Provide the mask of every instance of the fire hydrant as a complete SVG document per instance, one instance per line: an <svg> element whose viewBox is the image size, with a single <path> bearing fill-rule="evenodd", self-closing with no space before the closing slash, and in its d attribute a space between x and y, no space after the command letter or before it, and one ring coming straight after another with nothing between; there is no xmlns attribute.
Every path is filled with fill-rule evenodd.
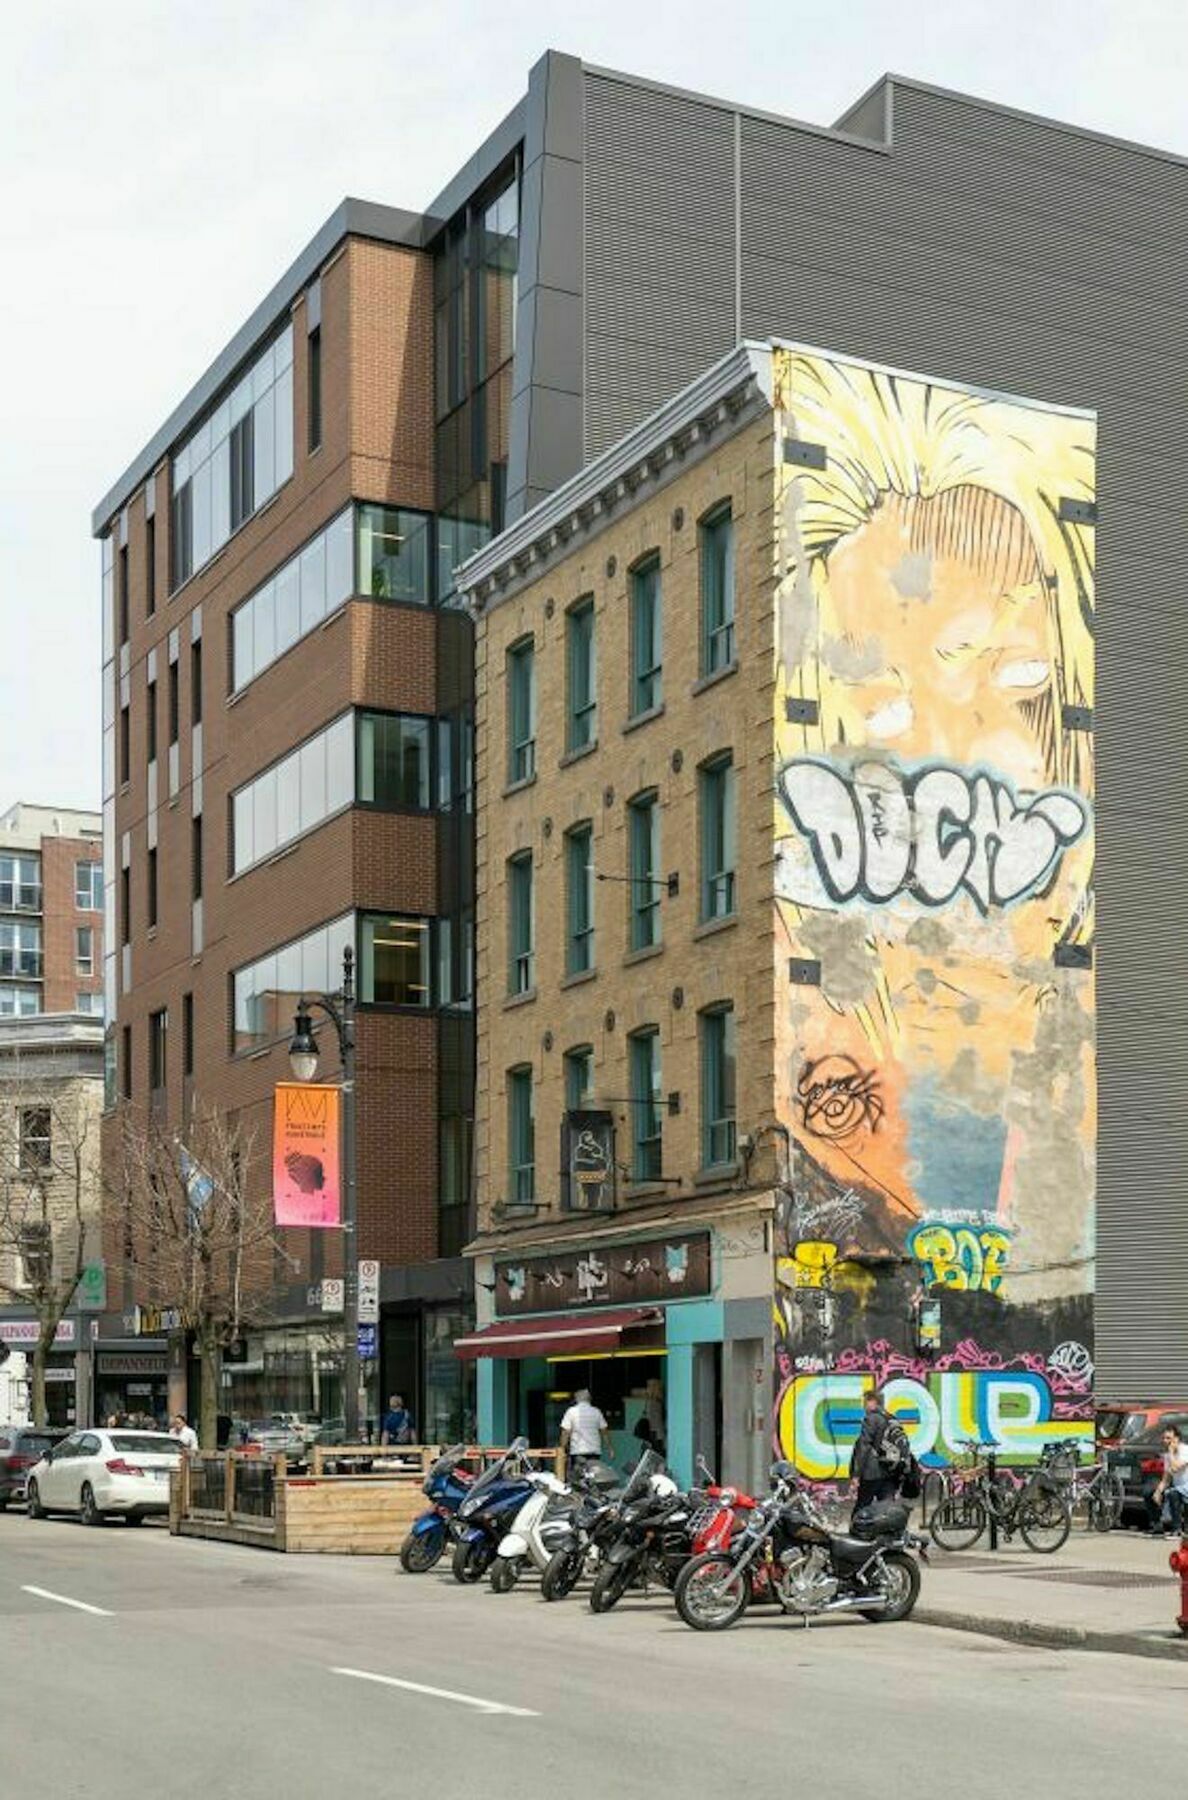
<svg viewBox="0 0 1188 1800"><path fill-rule="evenodd" d="M1188 1535L1184 1535L1181 1541L1180 1547L1169 1555L1169 1565L1173 1573L1179 1575L1181 1584L1181 1609L1176 1622L1181 1633L1188 1636Z"/></svg>

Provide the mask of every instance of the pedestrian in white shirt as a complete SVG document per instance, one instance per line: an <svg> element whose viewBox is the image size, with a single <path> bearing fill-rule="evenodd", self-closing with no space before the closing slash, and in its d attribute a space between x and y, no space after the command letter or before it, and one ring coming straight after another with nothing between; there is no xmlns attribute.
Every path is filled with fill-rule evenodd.
<svg viewBox="0 0 1188 1800"><path fill-rule="evenodd" d="M1188 1448L1176 1426L1170 1424L1162 1433L1164 1448L1163 1471L1152 1497L1154 1505L1160 1509L1159 1516L1164 1528L1174 1533L1181 1533L1185 1526L1185 1516L1188 1511Z"/></svg>
<svg viewBox="0 0 1188 1800"><path fill-rule="evenodd" d="M603 1453L603 1434L609 1435L609 1428L603 1413L592 1404L589 1390L582 1389L575 1392L574 1403L566 1410L561 1422L561 1445L567 1454L567 1465L570 1473L576 1473L600 1459Z"/></svg>
<svg viewBox="0 0 1188 1800"><path fill-rule="evenodd" d="M196 1433L188 1424L184 1414L179 1413L174 1415L170 1431L170 1435L179 1441L184 1451L188 1453L197 1452L199 1447L199 1441Z"/></svg>

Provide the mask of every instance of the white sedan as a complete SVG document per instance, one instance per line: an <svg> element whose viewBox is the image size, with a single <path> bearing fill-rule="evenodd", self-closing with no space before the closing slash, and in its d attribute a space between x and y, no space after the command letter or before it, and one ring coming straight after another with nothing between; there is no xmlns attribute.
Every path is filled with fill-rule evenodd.
<svg viewBox="0 0 1188 1800"><path fill-rule="evenodd" d="M131 1524L140 1524L148 1515L168 1513L171 1472L177 1469L182 1451L180 1443L168 1434L124 1429L88 1429L76 1431L45 1454L29 1472L27 1486L27 1516L38 1520L53 1512L79 1513L83 1524L98 1526L110 1515L121 1515Z"/></svg>

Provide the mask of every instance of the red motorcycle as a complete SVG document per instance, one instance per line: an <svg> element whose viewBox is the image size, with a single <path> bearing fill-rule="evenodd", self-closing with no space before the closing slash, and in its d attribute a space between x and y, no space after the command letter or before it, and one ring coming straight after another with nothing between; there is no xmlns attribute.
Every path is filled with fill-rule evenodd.
<svg viewBox="0 0 1188 1800"><path fill-rule="evenodd" d="M758 1503L754 1496L734 1487L717 1484L703 1463L699 1463L699 1471L706 1478L703 1489L704 1503L691 1520L692 1556L724 1551L743 1530ZM753 1570L753 1600L762 1601L772 1598L766 1565Z"/></svg>

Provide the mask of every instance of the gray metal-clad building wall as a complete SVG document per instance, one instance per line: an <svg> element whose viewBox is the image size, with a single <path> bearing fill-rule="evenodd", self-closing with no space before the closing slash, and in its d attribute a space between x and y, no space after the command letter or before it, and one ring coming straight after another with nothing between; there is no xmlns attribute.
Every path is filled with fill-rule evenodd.
<svg viewBox="0 0 1188 1800"><path fill-rule="evenodd" d="M1183 161L905 82L874 90L847 116L845 133L826 133L590 69L584 70L584 454L595 455L729 348L737 336L785 336L936 375L1098 411L1097 928L1096 961L1099 1093L1097 1389L1099 1395L1188 1398L1188 977L1182 940L1180 787L1188 773L1188 323L1183 300L1183 246L1188 239L1188 166Z"/></svg>

